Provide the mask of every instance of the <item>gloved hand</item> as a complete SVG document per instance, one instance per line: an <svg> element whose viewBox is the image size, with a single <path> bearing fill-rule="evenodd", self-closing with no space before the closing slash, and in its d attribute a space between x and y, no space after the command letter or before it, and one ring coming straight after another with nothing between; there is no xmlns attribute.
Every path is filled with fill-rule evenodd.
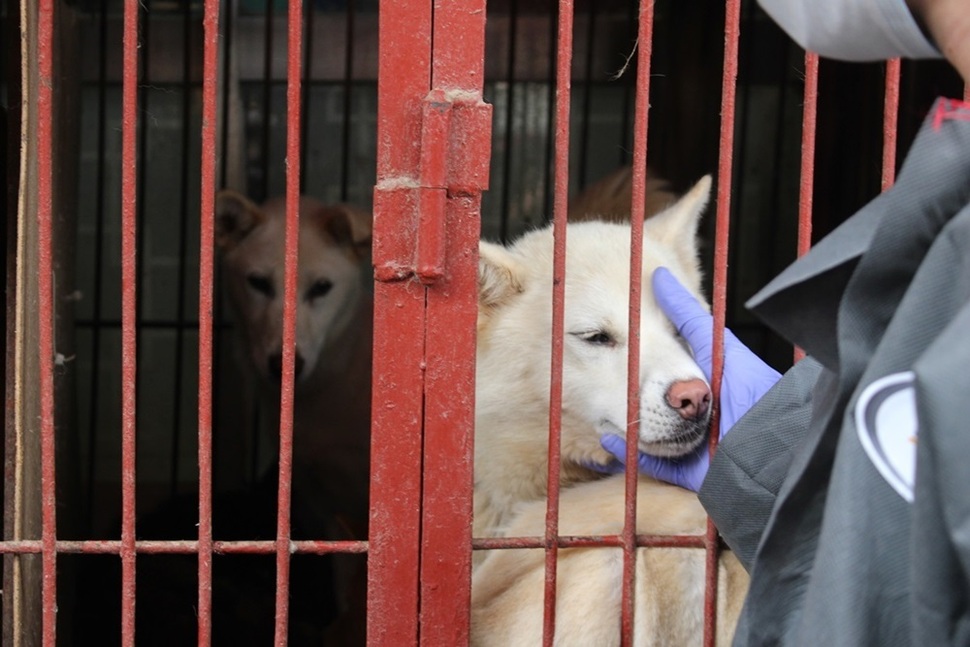
<svg viewBox="0 0 970 647"><path fill-rule="evenodd" d="M780 378L780 374L766 364L746 347L731 331L726 329L724 337L724 359L720 395L719 439L723 437L733 426ZM651 276L655 300L692 349L696 361L710 383L711 379L713 344L713 318L666 268L660 267ZM638 456L638 468L641 473L695 491L700 488L709 467L708 445L704 443L691 454L673 459L655 457L640 452ZM626 454L626 444L621 430L614 428L605 431L600 440L601 445L617 459L617 463L604 467L600 466L593 469L610 473L623 471Z"/></svg>

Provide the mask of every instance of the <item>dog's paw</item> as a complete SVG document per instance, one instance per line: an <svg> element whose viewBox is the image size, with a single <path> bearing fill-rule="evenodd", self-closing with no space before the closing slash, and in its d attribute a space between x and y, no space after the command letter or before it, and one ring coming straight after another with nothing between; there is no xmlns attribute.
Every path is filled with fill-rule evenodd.
<svg viewBox="0 0 970 647"><path fill-rule="evenodd" d="M614 474L623 472L625 467L611 454L601 447L595 447L584 453L587 454L577 460L577 464L587 470L602 474Z"/></svg>

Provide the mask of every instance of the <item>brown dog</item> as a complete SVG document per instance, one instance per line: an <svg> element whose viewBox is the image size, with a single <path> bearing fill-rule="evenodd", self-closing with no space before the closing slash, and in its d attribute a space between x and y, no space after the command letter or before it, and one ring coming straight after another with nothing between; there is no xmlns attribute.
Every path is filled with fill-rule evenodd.
<svg viewBox="0 0 970 647"><path fill-rule="evenodd" d="M368 507L373 298L370 260L372 215L349 205L324 205L306 196L300 202L296 326L295 390L293 422L293 515L301 522L303 534L322 539L366 539ZM278 413L281 380L284 274L285 202L279 197L259 206L235 191L221 191L216 198L216 241L221 253L224 277L236 320L243 337L248 364L259 377L269 410ZM363 558L355 555L335 559L336 590L344 605L353 605L358 578L363 572Z"/></svg>

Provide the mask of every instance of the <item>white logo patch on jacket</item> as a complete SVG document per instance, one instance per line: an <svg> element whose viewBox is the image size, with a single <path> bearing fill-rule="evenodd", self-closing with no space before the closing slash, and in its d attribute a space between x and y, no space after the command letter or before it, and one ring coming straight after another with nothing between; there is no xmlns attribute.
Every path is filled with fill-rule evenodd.
<svg viewBox="0 0 970 647"><path fill-rule="evenodd" d="M875 381L864 389L855 407L856 428L863 447L869 458L882 476L906 501L912 502L915 476L918 424L913 372L907 371L886 376Z"/></svg>

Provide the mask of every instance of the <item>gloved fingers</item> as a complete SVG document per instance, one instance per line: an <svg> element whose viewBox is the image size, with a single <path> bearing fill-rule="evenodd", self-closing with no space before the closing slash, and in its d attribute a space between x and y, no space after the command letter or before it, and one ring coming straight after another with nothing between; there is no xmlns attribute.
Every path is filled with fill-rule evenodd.
<svg viewBox="0 0 970 647"><path fill-rule="evenodd" d="M605 433L600 438L600 444L605 450L614 456L621 466L625 465L626 457L626 441L621 437L612 433Z"/></svg>
<svg viewBox="0 0 970 647"><path fill-rule="evenodd" d="M640 472L661 480L667 480L660 476L659 477L658 472L663 474L669 476L670 465L669 460L658 459L638 451L638 468ZM614 434L608 433L599 438L601 445L610 453L616 457L617 461L621 465L625 465L626 449L626 443L624 439Z"/></svg>
<svg viewBox="0 0 970 647"><path fill-rule="evenodd" d="M659 480L686 488L696 492L706 473L709 460L707 454L707 445L703 444L692 454L679 459L661 458L638 452L637 468L640 473ZM614 474L622 472L626 453L626 441L616 434L606 433L600 439L601 445L616 458Z"/></svg>
<svg viewBox="0 0 970 647"><path fill-rule="evenodd" d="M641 473L656 479L677 485L681 485L677 465L672 463L670 459L658 458L641 452L638 458L638 468Z"/></svg>
<svg viewBox="0 0 970 647"><path fill-rule="evenodd" d="M690 346L694 353L695 360L710 381L711 378L712 346L713 341L712 316L706 311L692 294L684 288L673 274L666 267L659 267L653 272L652 283L655 298L658 304Z"/></svg>

